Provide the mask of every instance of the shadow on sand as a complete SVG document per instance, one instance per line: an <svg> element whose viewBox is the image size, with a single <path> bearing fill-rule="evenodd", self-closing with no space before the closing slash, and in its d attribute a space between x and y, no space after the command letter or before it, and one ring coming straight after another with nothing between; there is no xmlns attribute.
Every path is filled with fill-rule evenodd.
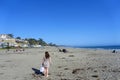
<svg viewBox="0 0 120 80"><path fill-rule="evenodd" d="M40 75L44 76L44 74L40 72L41 71L35 68L32 68L32 69L36 75Z"/></svg>
<svg viewBox="0 0 120 80"><path fill-rule="evenodd" d="M34 68L31 69L35 72L34 73L38 75L39 73L40 75L40 71L38 69Z"/></svg>

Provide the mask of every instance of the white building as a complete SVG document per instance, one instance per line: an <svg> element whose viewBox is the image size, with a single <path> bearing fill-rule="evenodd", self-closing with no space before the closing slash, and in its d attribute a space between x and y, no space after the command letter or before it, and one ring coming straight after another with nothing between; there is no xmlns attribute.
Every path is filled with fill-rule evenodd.
<svg viewBox="0 0 120 80"><path fill-rule="evenodd" d="M4 40L9 39L11 39L11 37L6 34L0 34L0 39Z"/></svg>
<svg viewBox="0 0 120 80"><path fill-rule="evenodd" d="M9 42L9 46L14 46L15 47L19 46L23 47L27 47L28 43L29 42L24 40L18 39L13 38L6 34L0 34L0 47L6 47Z"/></svg>

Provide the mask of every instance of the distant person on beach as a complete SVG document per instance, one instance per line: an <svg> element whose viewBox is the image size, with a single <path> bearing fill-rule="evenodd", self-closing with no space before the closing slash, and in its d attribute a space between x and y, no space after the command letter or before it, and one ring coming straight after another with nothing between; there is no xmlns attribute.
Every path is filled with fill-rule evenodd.
<svg viewBox="0 0 120 80"><path fill-rule="evenodd" d="M116 50L113 50L112 53L117 53Z"/></svg>
<svg viewBox="0 0 120 80"><path fill-rule="evenodd" d="M65 49L61 50L65 53L68 51Z"/></svg>
<svg viewBox="0 0 120 80"><path fill-rule="evenodd" d="M44 55L42 63L44 66L44 73L45 77L48 77L49 67L50 67L51 59L50 55L48 51L46 51L45 53L45 57Z"/></svg>
<svg viewBox="0 0 120 80"><path fill-rule="evenodd" d="M8 41L7 46L7 50L8 52L10 48L9 43Z"/></svg>

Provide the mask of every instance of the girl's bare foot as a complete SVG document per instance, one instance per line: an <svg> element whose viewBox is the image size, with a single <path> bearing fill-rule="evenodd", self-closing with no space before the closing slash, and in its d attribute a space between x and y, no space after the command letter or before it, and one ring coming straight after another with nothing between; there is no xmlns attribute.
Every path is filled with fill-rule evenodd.
<svg viewBox="0 0 120 80"><path fill-rule="evenodd" d="M46 77L50 76L48 75L44 76Z"/></svg>

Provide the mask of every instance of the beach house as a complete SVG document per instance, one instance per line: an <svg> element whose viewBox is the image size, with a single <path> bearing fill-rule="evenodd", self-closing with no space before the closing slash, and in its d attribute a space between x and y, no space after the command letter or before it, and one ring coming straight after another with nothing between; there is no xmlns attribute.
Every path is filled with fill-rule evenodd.
<svg viewBox="0 0 120 80"><path fill-rule="evenodd" d="M28 41L19 39L16 39L11 37L7 34L0 34L0 46L1 48L6 47L7 47L9 43L9 46L15 47L19 46L22 47L28 47L29 44Z"/></svg>

